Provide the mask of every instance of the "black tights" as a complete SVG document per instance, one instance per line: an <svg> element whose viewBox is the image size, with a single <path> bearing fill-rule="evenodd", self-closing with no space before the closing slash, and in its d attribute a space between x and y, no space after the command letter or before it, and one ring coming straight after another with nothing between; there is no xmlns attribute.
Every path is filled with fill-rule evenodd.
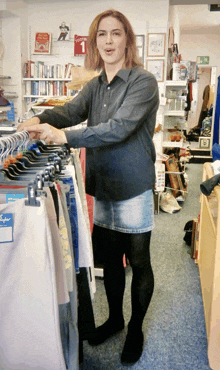
<svg viewBox="0 0 220 370"><path fill-rule="evenodd" d="M104 267L104 282L109 308L109 318L120 323L123 318L123 298L125 287L125 270L123 264L123 255L125 254L129 261L133 274L131 290L132 313L129 327L135 328L140 330L152 296L154 287L154 278L150 260L150 244L151 232L136 234L128 234L104 228L94 225L93 236L92 235L94 249L102 262Z"/></svg>

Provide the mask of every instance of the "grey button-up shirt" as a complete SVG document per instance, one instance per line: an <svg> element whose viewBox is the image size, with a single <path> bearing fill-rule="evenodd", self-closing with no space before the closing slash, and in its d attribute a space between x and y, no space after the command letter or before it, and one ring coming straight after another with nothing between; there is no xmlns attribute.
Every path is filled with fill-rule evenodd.
<svg viewBox="0 0 220 370"><path fill-rule="evenodd" d="M123 69L119 71L109 85L104 72L90 81L74 99L63 106L58 106L51 110L47 109L39 116L41 123L46 122L57 128L61 128L73 126L87 120L87 127L65 132L70 146L76 148L87 147L86 176L86 192L102 200L118 200L129 199L149 189L154 189L155 179L154 163L155 159L155 151L152 139L154 131L159 100L157 82L153 75L140 67L129 69Z"/></svg>

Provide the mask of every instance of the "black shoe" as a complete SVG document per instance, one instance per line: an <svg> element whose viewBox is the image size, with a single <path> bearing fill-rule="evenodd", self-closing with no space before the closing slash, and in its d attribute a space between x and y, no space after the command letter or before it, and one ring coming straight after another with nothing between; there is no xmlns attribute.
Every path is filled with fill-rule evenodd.
<svg viewBox="0 0 220 370"><path fill-rule="evenodd" d="M104 324L98 327L95 331L94 337L88 340L88 343L93 346L95 346L101 344L107 340L107 339L116 334L124 329L124 319L122 322L118 323L112 322L114 321L107 320Z"/></svg>
<svg viewBox="0 0 220 370"><path fill-rule="evenodd" d="M141 356L143 351L144 336L142 331L138 332L138 333L133 330L128 331L128 332L123 350L121 356L121 363L124 364L131 365L137 362Z"/></svg>

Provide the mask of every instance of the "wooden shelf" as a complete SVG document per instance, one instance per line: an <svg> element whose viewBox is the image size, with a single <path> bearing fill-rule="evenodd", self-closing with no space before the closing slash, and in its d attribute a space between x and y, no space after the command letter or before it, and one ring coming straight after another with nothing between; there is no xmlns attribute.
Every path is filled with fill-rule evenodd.
<svg viewBox="0 0 220 370"><path fill-rule="evenodd" d="M210 196L205 196L202 192L201 197L200 222L199 227L199 244L197 254L198 252L198 262L201 284L204 310L207 336L208 342L208 352L209 366L214 370L219 370L220 358L220 343L219 339L220 327L220 258L220 186L218 185L214 187L214 189ZM203 167L203 177L202 181L208 180L214 176L211 163L206 162Z"/></svg>

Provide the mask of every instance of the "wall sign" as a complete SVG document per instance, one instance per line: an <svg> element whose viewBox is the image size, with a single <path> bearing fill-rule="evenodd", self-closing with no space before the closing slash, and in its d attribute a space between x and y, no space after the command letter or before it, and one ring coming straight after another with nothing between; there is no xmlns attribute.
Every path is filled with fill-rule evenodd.
<svg viewBox="0 0 220 370"><path fill-rule="evenodd" d="M209 63L209 56L197 56L197 64L208 65Z"/></svg>
<svg viewBox="0 0 220 370"><path fill-rule="evenodd" d="M77 56L86 55L87 43L87 36L84 36L74 35L74 56Z"/></svg>

